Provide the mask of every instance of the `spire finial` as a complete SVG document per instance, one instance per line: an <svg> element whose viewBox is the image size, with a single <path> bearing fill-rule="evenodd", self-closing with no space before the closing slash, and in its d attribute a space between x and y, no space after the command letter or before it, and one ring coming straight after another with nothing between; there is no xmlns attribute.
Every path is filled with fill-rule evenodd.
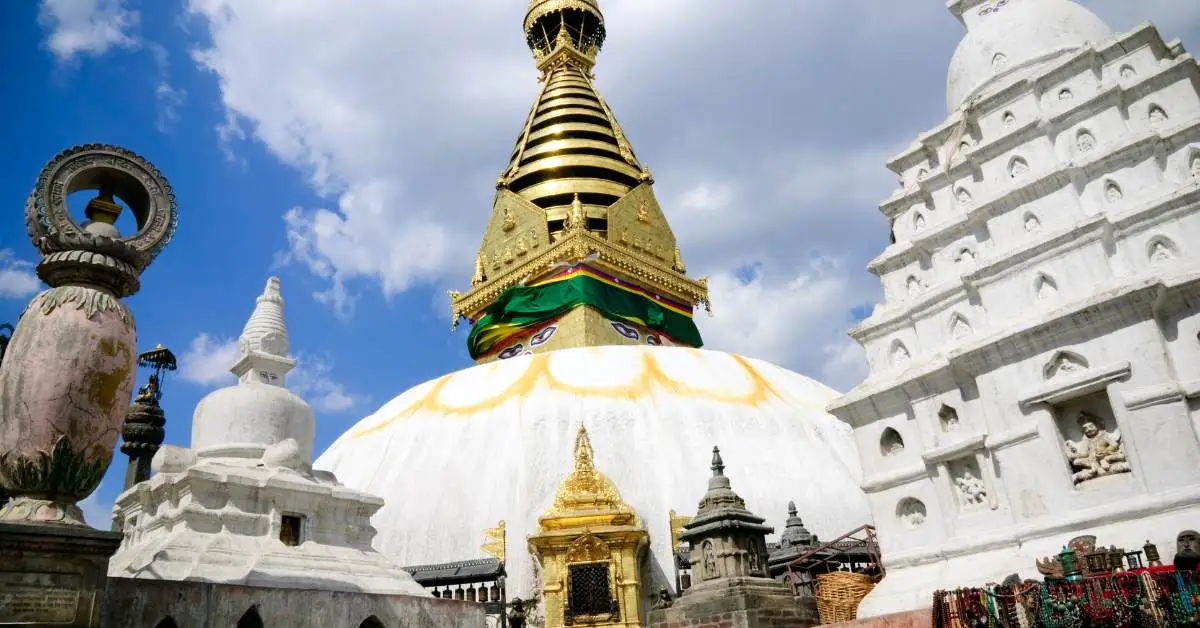
<svg viewBox="0 0 1200 628"><path fill-rule="evenodd" d="M293 368L295 363L287 357L289 348L288 331L283 313L284 301L281 292L281 283L278 277L273 276L268 279L261 295L257 297L255 309L248 320L239 339L240 358L231 369L239 379L281 385L287 372ZM247 359L255 355L253 368Z"/></svg>
<svg viewBox="0 0 1200 628"><path fill-rule="evenodd" d="M796 517L798 514L798 512L794 501L788 501L788 514L789 518L792 517Z"/></svg>
<svg viewBox="0 0 1200 628"><path fill-rule="evenodd" d="M717 446L713 446L712 464L711 468L713 472L713 477L723 477L724 464Z"/></svg>
<svg viewBox="0 0 1200 628"><path fill-rule="evenodd" d="M585 426L581 425L577 433L574 450L576 470L589 470L594 468L594 454L588 433Z"/></svg>

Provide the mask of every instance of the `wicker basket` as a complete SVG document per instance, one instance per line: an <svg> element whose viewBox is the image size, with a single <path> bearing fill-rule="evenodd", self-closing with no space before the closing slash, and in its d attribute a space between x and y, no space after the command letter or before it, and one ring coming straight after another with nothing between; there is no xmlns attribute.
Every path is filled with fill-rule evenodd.
<svg viewBox="0 0 1200 628"><path fill-rule="evenodd" d="M816 601L821 624L855 620L859 604L874 587L874 583L870 577L864 574L842 571L837 571L819 575L816 578Z"/></svg>

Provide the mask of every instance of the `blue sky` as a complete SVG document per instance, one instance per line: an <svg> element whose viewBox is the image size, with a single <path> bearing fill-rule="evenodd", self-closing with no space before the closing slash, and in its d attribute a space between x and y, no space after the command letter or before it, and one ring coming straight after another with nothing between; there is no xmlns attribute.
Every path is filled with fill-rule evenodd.
<svg viewBox="0 0 1200 628"><path fill-rule="evenodd" d="M143 276L143 291L130 299L143 350L162 342L183 358L183 367L166 385L167 443L187 446L192 411L201 397L230 377L231 346L269 275L281 276L294 352L302 363L290 384L318 410L317 452L363 416L413 384L468 365L463 334L449 334L445 290L464 287L490 208L494 185L537 90L536 76L519 28L526 1L443 0L434 4L386 0L267 2L239 0L43 0L6 3L0 27L0 52L9 63L0 81L5 111L0 138L7 151L0 192L9 209L0 223L0 321L14 321L37 286L29 277L37 255L24 234L21 208L40 168L60 150L80 143L114 143L136 151L157 165L174 187L181 207L178 237ZM865 264L887 246L887 227L876 207L896 185L883 163L945 117L945 66L964 30L937 0L886 4L873 0L756 0L753 12L725 0L605 0L609 39L597 65L597 84L656 177L656 190L693 273L711 277L715 315L699 321L709 347L772 360L845 390L865 375L860 349L844 335L848 327L868 314L880 291ZM1149 18L1190 47L1200 46L1200 7L1182 0L1092 0L1084 3L1119 31ZM89 505L90 523L102 525L125 472L121 454Z"/></svg>

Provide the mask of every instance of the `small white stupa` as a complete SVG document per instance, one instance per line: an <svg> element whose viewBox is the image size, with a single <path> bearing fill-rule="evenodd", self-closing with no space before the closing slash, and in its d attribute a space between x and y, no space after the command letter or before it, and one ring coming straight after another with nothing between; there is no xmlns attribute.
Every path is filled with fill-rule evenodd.
<svg viewBox="0 0 1200 628"><path fill-rule="evenodd" d="M286 374L296 365L287 355L288 343L279 278L271 277L239 339L241 356L231 368L239 383L208 394L194 412L191 448L163 447L153 459L154 477L125 491L116 502L114 516L125 532L124 544L110 562L109 575L119 577L393 594L428 595L413 579L370 546L376 533L369 518L385 504L380 498L341 486L331 473L311 470L314 415L309 405L284 387Z"/></svg>

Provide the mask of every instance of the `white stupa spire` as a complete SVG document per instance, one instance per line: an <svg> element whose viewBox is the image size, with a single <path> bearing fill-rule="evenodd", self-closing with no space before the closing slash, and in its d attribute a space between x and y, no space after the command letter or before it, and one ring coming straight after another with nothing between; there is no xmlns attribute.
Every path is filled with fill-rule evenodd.
<svg viewBox="0 0 1200 628"><path fill-rule="evenodd" d="M285 375L295 367L295 361L287 356L289 347L288 332L283 312L284 301L281 294L279 277L270 277L262 294L257 299L255 308L247 322L239 339L240 357L230 370L243 382L257 382L284 387Z"/></svg>

